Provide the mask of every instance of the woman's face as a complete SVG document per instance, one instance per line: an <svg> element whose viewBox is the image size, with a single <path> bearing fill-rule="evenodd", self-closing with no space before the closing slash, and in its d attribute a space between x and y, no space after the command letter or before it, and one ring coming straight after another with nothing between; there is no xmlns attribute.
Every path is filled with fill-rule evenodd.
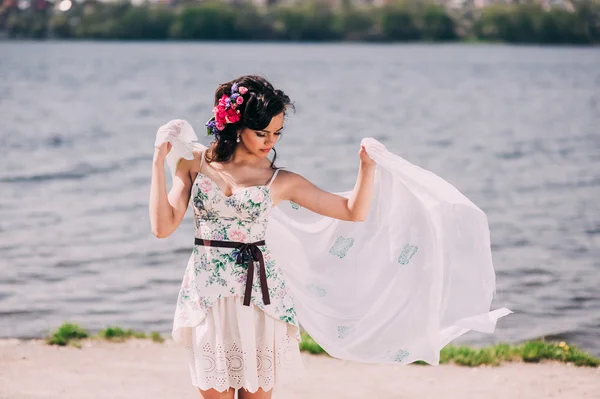
<svg viewBox="0 0 600 399"><path fill-rule="evenodd" d="M247 128L244 128L241 134L240 140L249 152L261 158L266 158L273 147L280 137L284 122L284 113L282 112L272 118L270 124L262 130L255 130Z"/></svg>

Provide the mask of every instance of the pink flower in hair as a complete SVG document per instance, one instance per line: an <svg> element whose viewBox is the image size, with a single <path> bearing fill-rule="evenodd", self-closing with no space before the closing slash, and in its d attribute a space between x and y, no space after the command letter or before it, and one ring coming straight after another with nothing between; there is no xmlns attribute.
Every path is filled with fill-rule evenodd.
<svg viewBox="0 0 600 399"><path fill-rule="evenodd" d="M237 123L241 118L241 114L238 105L241 105L245 101L239 93L246 93L247 93L248 89L244 87L239 87L238 93L234 93L230 96L223 94L217 103L217 106L213 107L214 118L211 118L206 124L208 135L214 134L218 134L218 132L224 130L226 124L230 124ZM232 92L235 91L232 87Z"/></svg>
<svg viewBox="0 0 600 399"><path fill-rule="evenodd" d="M248 91L247 87L241 86L238 88L238 92L243 95L244 93L245 95Z"/></svg>
<svg viewBox="0 0 600 399"><path fill-rule="evenodd" d="M230 108L226 113L226 119L228 122L229 123L235 123L239 121L240 120L240 116L239 111L237 111L233 109Z"/></svg>
<svg viewBox="0 0 600 399"><path fill-rule="evenodd" d="M228 112L223 109L218 109L216 114L215 117L217 123L225 123L225 120Z"/></svg>
<svg viewBox="0 0 600 399"><path fill-rule="evenodd" d="M218 102L218 106L223 107L227 106L226 105L226 101L228 98L228 96L224 94L223 94L221 98L220 98Z"/></svg>

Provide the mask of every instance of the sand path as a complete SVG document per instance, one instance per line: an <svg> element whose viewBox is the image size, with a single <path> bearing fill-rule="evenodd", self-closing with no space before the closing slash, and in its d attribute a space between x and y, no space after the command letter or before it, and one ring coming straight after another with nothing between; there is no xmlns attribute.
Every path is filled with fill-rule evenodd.
<svg viewBox="0 0 600 399"><path fill-rule="evenodd" d="M169 340L160 345L147 340L131 340L124 343L86 342L82 348L49 346L40 341L0 340L0 399L102 399L151 399L155 398L192 399L200 397L191 385L184 350ZM273 399L328 398L379 398L415 398L422 399L435 398L454 399L483 398L487 399L600 398L600 368L581 368L557 363L533 364L514 363L496 367L471 368L448 365L434 367L360 364L333 359L329 357L303 354L306 371L301 379L275 389Z"/></svg>

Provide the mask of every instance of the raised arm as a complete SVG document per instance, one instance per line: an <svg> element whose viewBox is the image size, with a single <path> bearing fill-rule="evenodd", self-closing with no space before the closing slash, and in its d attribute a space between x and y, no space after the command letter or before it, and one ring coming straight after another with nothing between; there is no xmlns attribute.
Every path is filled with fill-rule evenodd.
<svg viewBox="0 0 600 399"><path fill-rule="evenodd" d="M305 208L325 216L348 221L364 221L368 215L373 193L374 172L376 164L366 153L365 149L361 147L360 156L361 161L355 186L349 198L325 191L321 189L300 175L290 172L285 172L285 177L281 182L281 199L292 201Z"/></svg>
<svg viewBox="0 0 600 399"><path fill-rule="evenodd" d="M167 195L166 186L166 179L164 167L165 158L171 147L171 143L165 143L159 148L156 147L152 165L152 175L149 205L149 210L152 232L157 238L164 238L173 233L181 222L187 209L189 201L192 181L190 175L190 169L193 162L183 159L178 164L171 189Z"/></svg>

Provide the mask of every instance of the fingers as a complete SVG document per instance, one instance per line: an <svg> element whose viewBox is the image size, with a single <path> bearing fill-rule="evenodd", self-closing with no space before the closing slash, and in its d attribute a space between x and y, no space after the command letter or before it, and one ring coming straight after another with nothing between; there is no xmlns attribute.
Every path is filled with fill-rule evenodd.
<svg viewBox="0 0 600 399"><path fill-rule="evenodd" d="M154 147L158 148L165 143L169 141L168 136L177 137L180 133L183 125L185 121L181 119L174 119L159 127L156 134L156 137Z"/></svg>

